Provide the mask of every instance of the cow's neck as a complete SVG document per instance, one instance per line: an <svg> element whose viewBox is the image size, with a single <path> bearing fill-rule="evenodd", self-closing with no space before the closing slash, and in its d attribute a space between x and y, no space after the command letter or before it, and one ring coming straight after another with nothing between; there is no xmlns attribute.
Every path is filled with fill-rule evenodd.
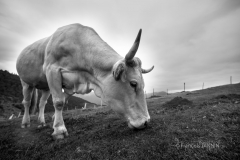
<svg viewBox="0 0 240 160"><path fill-rule="evenodd" d="M110 73L114 64L121 59L123 59L123 57L121 56L108 45L107 43L100 41L99 43L95 44L96 43L88 44L89 46L83 54L82 52L83 57L82 55L79 60L81 68L85 68L86 69L95 77L99 79L100 78L105 76L105 75Z"/></svg>
<svg viewBox="0 0 240 160"><path fill-rule="evenodd" d="M95 51L93 47L89 54L87 54L85 62L87 62L90 69L89 72L92 76L91 88L93 89L96 95L104 100L105 95L104 91L106 86L109 86L108 81L109 78L113 78L112 70L115 63L124 58L122 57L111 48L109 46L107 49L103 47L104 48L97 48Z"/></svg>

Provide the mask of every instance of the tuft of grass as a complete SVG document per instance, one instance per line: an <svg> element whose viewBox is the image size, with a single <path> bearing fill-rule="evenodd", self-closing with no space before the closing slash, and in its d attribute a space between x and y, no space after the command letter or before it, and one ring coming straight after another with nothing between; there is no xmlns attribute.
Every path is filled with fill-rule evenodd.
<svg viewBox="0 0 240 160"><path fill-rule="evenodd" d="M193 102L188 100L188 99L180 97L176 97L172 99L173 100L167 101L167 102L163 104L163 108L164 107L168 109L176 109L182 107L182 106L191 105L193 104Z"/></svg>

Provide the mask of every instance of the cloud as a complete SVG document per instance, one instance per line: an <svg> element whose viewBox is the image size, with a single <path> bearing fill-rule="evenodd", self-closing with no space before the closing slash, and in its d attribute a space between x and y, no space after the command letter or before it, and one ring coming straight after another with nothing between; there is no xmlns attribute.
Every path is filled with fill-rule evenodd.
<svg viewBox="0 0 240 160"><path fill-rule="evenodd" d="M156 84L158 80L158 89L164 88L177 88L178 85L175 85L174 82L178 84L183 84L183 82L191 80L192 84L198 81L206 81L214 76L216 82L218 78L218 71L225 73L227 78L229 73L226 69L226 65L233 69L240 66L235 63L239 63L240 58L239 53L240 49L238 45L240 41L239 30L240 25L238 18L240 14L239 9L239 2L235 1L231 4L226 5L224 0L219 4L214 4L218 7L214 10L210 10L207 8L215 8L207 3L203 6L201 6L202 14L194 14L199 11L193 12L187 21L184 16L180 20L173 18L175 20L169 23L173 25L169 27L166 26L162 28L156 27L157 34L147 38L151 41L151 48L156 51L158 50L159 58L154 58L152 61L157 64L156 68L161 68L162 72L158 72L157 76L160 77L150 84ZM235 75L239 80L239 77L235 69ZM180 22L183 18L184 22ZM215 85L212 81L211 85ZM184 15L184 12L179 14Z"/></svg>
<svg viewBox="0 0 240 160"><path fill-rule="evenodd" d="M185 0L181 1L173 0L160 0L140 1L136 0L126 1L116 1L106 0L100 1L92 0L84 1L80 0L58 1L48 0L34 1L26 0L16 1L0 0L0 68L16 72L14 64L19 54L23 48L37 40L50 35L59 27L72 23L80 23L94 28L104 41L105 41L121 55L123 56L127 53L134 41L139 29L143 28L142 39L138 52L136 56L142 59L144 68L148 68L155 64L155 68L151 73L144 75L147 92L151 92L153 87L157 91L169 89L172 90L181 90L183 82L188 83L188 89L200 87L204 80L207 86L226 83L224 77L228 78L230 73L238 83L240 80L239 69L240 55L240 21L238 20L240 16L240 0L221 0L215 1L203 0L199 1Z"/></svg>

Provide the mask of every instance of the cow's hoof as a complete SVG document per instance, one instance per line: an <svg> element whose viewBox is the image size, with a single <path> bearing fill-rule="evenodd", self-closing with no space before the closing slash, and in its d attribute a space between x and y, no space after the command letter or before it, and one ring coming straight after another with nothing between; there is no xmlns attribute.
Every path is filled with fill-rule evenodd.
<svg viewBox="0 0 240 160"><path fill-rule="evenodd" d="M46 123L40 123L40 125L38 125L38 128L41 128L46 126Z"/></svg>
<svg viewBox="0 0 240 160"><path fill-rule="evenodd" d="M30 124L23 124L22 123L21 128L29 128L30 126Z"/></svg>
<svg viewBox="0 0 240 160"><path fill-rule="evenodd" d="M63 139L65 139L63 138L68 136L68 132L65 132L61 134L52 134L53 139L56 140Z"/></svg>
<svg viewBox="0 0 240 160"><path fill-rule="evenodd" d="M59 134L57 135L52 135L54 140L63 139L64 139L64 135L63 134Z"/></svg>

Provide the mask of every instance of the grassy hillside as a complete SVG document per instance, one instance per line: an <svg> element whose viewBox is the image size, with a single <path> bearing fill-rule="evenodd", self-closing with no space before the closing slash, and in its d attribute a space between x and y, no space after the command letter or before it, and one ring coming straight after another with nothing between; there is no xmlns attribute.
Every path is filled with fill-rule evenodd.
<svg viewBox="0 0 240 160"><path fill-rule="evenodd" d="M20 79L18 75L12 74L7 71L0 70L0 118L6 118L13 114L18 115L20 111L21 112L23 113L24 109L23 105L21 103L23 99L22 90ZM83 107L85 103L89 103L88 107L89 106L95 105L83 99L73 96L71 97L70 97L64 109L65 110L69 109L69 110L77 108L81 108ZM51 95L46 105L45 112L53 112L54 110ZM38 103L41 96L41 92L39 90Z"/></svg>
<svg viewBox="0 0 240 160"><path fill-rule="evenodd" d="M147 100L151 121L148 127L143 130L132 130L127 127L126 122L121 119L111 110L107 108L87 110L80 110L64 112L64 120L70 136L62 140L54 141L51 136L53 130L51 127L52 124L50 116L46 115L49 126L42 128L37 128L37 117L32 117L32 123L30 128L24 129L20 128L21 119L15 119L11 121L0 122L0 159L85 159L163 159L226 159L230 160L239 159L240 154L240 84L228 85L190 92L178 93Z"/></svg>
<svg viewBox="0 0 240 160"><path fill-rule="evenodd" d="M0 70L0 101L4 101L21 102L22 100L22 88L20 80L18 75L12 74L7 71Z"/></svg>

